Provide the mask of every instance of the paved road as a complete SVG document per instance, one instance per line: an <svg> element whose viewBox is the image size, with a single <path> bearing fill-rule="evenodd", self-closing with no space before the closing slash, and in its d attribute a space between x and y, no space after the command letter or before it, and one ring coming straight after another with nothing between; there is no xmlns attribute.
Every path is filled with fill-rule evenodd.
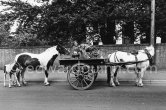
<svg viewBox="0 0 166 110"><path fill-rule="evenodd" d="M55 82L50 85L52 86L45 87L47 86L43 86L42 82L40 83L34 83L30 82L28 86L24 87L17 87L11 88L5 87L4 88L2 83L0 83L0 109L3 110L166 110L166 86L164 85L161 86L157 85L146 85L142 88L136 87L131 83L124 83L120 86L115 88L108 87L106 83L104 82L96 82L90 90L80 91L72 89L67 82Z"/></svg>

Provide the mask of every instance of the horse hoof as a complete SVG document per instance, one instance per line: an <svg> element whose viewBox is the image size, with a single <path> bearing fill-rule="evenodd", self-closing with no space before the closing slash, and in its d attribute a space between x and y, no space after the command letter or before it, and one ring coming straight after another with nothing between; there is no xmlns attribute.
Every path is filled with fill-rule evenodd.
<svg viewBox="0 0 166 110"><path fill-rule="evenodd" d="M137 86L139 87L143 87L143 84L138 83Z"/></svg>
<svg viewBox="0 0 166 110"><path fill-rule="evenodd" d="M116 87L116 85L114 84L109 84L110 87Z"/></svg>
<svg viewBox="0 0 166 110"><path fill-rule="evenodd" d="M21 84L24 86L26 86L26 84Z"/></svg>
<svg viewBox="0 0 166 110"><path fill-rule="evenodd" d="M120 86L120 83L119 82L115 82L116 87L117 86Z"/></svg>
<svg viewBox="0 0 166 110"><path fill-rule="evenodd" d="M43 84L46 86L50 86L50 84L49 83L45 84L47 83Z"/></svg>
<svg viewBox="0 0 166 110"><path fill-rule="evenodd" d="M135 86L138 86L138 83L136 81Z"/></svg>
<svg viewBox="0 0 166 110"><path fill-rule="evenodd" d="M22 83L23 86L27 86L28 85L27 81L26 83Z"/></svg>
<svg viewBox="0 0 166 110"><path fill-rule="evenodd" d="M17 87L21 87L21 85L17 85Z"/></svg>
<svg viewBox="0 0 166 110"><path fill-rule="evenodd" d="M21 83L25 86L29 84L26 82Z"/></svg>

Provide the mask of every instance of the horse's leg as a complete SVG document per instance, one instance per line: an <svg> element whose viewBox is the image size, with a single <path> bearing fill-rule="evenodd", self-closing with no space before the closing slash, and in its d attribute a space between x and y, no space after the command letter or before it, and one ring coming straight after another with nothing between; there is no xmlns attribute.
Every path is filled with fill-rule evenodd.
<svg viewBox="0 0 166 110"><path fill-rule="evenodd" d="M145 72L146 68L141 68L140 72L139 73L139 78L137 86L139 87L143 87L142 79Z"/></svg>
<svg viewBox="0 0 166 110"><path fill-rule="evenodd" d="M15 75L15 73L11 74L15 77L12 79L12 85L15 86L17 85Z"/></svg>
<svg viewBox="0 0 166 110"><path fill-rule="evenodd" d="M4 87L6 87L6 74L8 73L4 73Z"/></svg>
<svg viewBox="0 0 166 110"><path fill-rule="evenodd" d="M97 67L98 66L94 65L94 69L95 81L97 77L98 76L98 72Z"/></svg>
<svg viewBox="0 0 166 110"><path fill-rule="evenodd" d="M20 74L18 73L16 75L17 77L17 79L20 83Z"/></svg>
<svg viewBox="0 0 166 110"><path fill-rule="evenodd" d="M140 73L139 72L135 72L136 76L135 85L137 86L139 82L139 75Z"/></svg>
<svg viewBox="0 0 166 110"><path fill-rule="evenodd" d="M110 68L111 67L107 66L107 81L108 85L110 83L111 73Z"/></svg>
<svg viewBox="0 0 166 110"><path fill-rule="evenodd" d="M49 75L47 70L45 70L45 81L44 82L45 86L49 86L50 85L48 81L48 75Z"/></svg>
<svg viewBox="0 0 166 110"><path fill-rule="evenodd" d="M117 67L115 65L113 68L112 66L111 73L110 72L111 76L109 86L114 87L116 86L114 82L114 75Z"/></svg>
<svg viewBox="0 0 166 110"><path fill-rule="evenodd" d="M135 84L137 87L139 80L139 75L140 69L136 67L135 68L135 73L136 75Z"/></svg>
<svg viewBox="0 0 166 110"><path fill-rule="evenodd" d="M117 77L117 72L118 74L119 67L117 67L114 74L114 81L116 86L119 86L120 85L119 81Z"/></svg>
<svg viewBox="0 0 166 110"><path fill-rule="evenodd" d="M27 81L26 83L24 76L26 69L27 68L23 68L20 73L19 71L18 74L19 78L21 74L22 81L22 84L26 86L27 85Z"/></svg>
<svg viewBox="0 0 166 110"><path fill-rule="evenodd" d="M19 80L18 82L17 74L20 74L16 72L14 75L16 81L16 85L18 85L18 87L21 87Z"/></svg>
<svg viewBox="0 0 166 110"><path fill-rule="evenodd" d="M12 74L10 72L9 74L9 88L11 88L12 78Z"/></svg>

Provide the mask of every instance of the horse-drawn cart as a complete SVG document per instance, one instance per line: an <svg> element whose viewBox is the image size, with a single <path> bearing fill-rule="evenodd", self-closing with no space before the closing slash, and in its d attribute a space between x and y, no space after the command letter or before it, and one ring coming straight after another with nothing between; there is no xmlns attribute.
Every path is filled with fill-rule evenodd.
<svg viewBox="0 0 166 110"><path fill-rule="evenodd" d="M63 66L67 67L67 79L70 85L74 88L78 90L85 90L90 88L97 77L98 73L100 69L100 66L104 65L107 66L107 75L110 70L109 66L117 66L128 65L140 63L148 60L127 62L111 63L107 61L107 59L99 58L95 59L60 59L60 65L65 65Z"/></svg>
<svg viewBox="0 0 166 110"><path fill-rule="evenodd" d="M97 67L100 65L105 65L105 59L61 59L60 61L60 65L65 65L67 68L67 79L70 85L74 88L80 90L84 90L90 88L95 80L97 76L99 68Z"/></svg>
<svg viewBox="0 0 166 110"><path fill-rule="evenodd" d="M120 66L125 67L128 65L132 66L136 69L138 69L139 74L143 74L140 69L144 68L145 71L150 64L154 51L154 47L150 47L152 46L148 47L147 47L143 50L139 50L139 54L138 51L136 54L125 52L123 52L117 51L113 53L108 55L109 58L106 59L102 58L104 56L100 56L99 53L98 49L89 47L84 50L83 48L81 51L80 47L75 53L77 53L77 54L73 54L71 58L61 59L60 61L60 65L65 65L63 66L67 67L67 79L69 83L72 87L76 89L83 90L90 88L95 80L98 74L101 65L107 65L107 76L108 74L107 80L109 84L110 82L110 66L115 66L116 68L116 70L112 73L114 74ZM143 79L139 78L141 83L137 84L142 86L142 80ZM113 81L111 83L112 86L114 86ZM146 62L147 63L142 63L142 62ZM79 52L82 54L78 54ZM115 74L114 77L116 77ZM136 65L131 65L134 64ZM127 57L127 61L126 59Z"/></svg>
<svg viewBox="0 0 166 110"><path fill-rule="evenodd" d="M100 69L100 66L104 65L111 66L121 65L128 64L132 64L137 62L116 63L108 63L106 59L100 58L97 59L61 59L60 61L60 65L65 65L63 66L67 67L67 79L70 85L74 88L79 90L83 90L88 89L90 88L97 77L98 73Z"/></svg>

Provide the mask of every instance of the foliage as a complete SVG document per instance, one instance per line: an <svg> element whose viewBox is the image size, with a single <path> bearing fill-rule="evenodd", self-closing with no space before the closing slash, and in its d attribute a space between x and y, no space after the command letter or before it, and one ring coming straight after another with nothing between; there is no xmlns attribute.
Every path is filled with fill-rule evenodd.
<svg viewBox="0 0 166 110"><path fill-rule="evenodd" d="M146 35L148 39L146 41L150 38L150 23L150 6L151 0L92 0L56 0L51 4L47 3L41 6L33 6L27 3L20 0L13 0L11 1L6 1L0 2L4 5L11 6L6 10L13 10L9 13L0 16L0 21L8 21L10 22L16 20L14 19L19 19L20 25L18 30L17 41L27 43L26 45L32 44L27 42L35 42L37 41L39 45L42 44L53 45L57 43L66 45L68 43L72 40L76 40L80 42L85 40L86 31L86 27L88 24L92 24L97 33L99 29L101 34L102 38L106 36L111 38L112 40L115 35L115 30L114 26L109 26L115 24L115 20L118 21L122 21L126 23L126 24L131 23L135 23L137 27L140 31L139 35ZM161 1L156 1L156 34L159 36L165 36L165 26L163 25L165 22L165 12L166 4L163 0L159 0ZM134 40L136 39L131 32L127 30L127 31L123 32ZM19 43L20 46L23 43ZM34 39L39 39L37 40Z"/></svg>
<svg viewBox="0 0 166 110"><path fill-rule="evenodd" d="M2 45L6 45L7 43L7 38L9 35L8 31L9 27L9 23L1 22L0 25L0 47Z"/></svg>

